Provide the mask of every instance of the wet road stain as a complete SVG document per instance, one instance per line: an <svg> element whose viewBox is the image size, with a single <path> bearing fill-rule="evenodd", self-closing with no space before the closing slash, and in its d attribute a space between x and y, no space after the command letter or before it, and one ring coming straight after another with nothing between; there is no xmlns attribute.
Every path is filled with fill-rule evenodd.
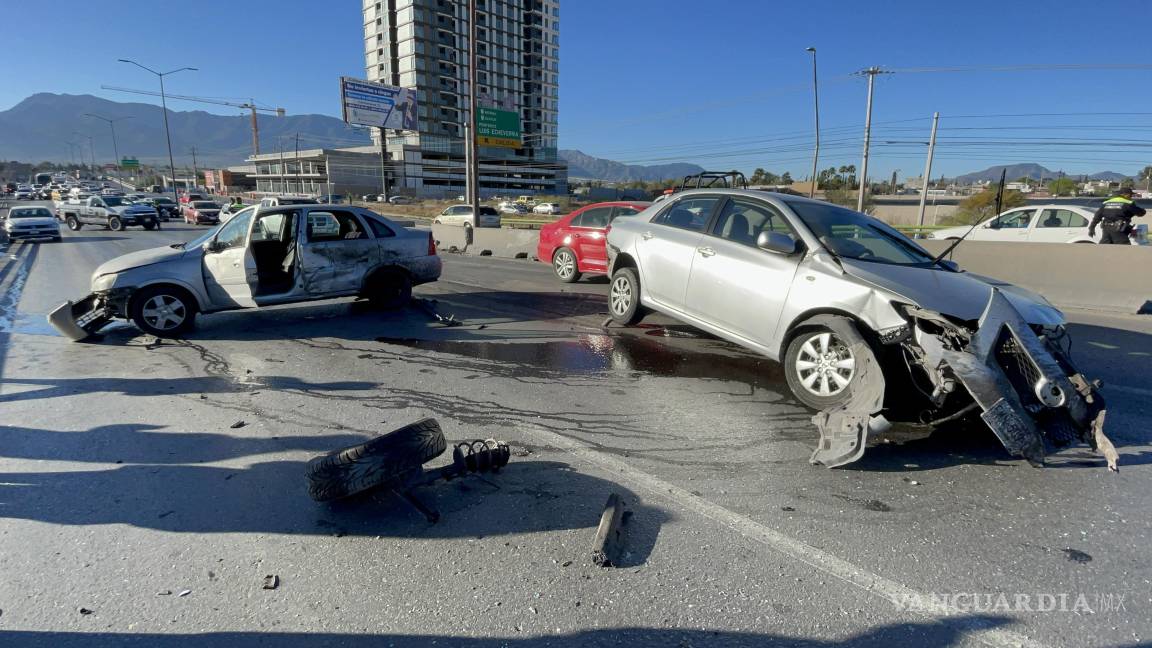
<svg viewBox="0 0 1152 648"><path fill-rule="evenodd" d="M650 331L643 334L586 335L574 340L535 342L510 342L400 339L378 338L380 342L475 359L515 365L520 375L540 378L625 372L667 377L730 381L747 384L750 388L768 390L778 394L788 394L783 374L778 364L766 358L749 354L720 342L705 342L706 348L687 348L648 338ZM666 337L659 328L659 337Z"/></svg>

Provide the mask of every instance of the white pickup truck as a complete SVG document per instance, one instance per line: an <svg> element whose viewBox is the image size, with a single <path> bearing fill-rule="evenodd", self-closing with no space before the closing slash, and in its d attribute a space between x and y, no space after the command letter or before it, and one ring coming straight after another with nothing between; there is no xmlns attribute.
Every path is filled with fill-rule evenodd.
<svg viewBox="0 0 1152 648"><path fill-rule="evenodd" d="M59 207L58 216L73 231L78 231L86 224L103 226L115 231L122 231L130 226L141 226L148 231L158 228L158 218L156 209L147 205L137 204L118 196L91 196L83 200L69 200Z"/></svg>

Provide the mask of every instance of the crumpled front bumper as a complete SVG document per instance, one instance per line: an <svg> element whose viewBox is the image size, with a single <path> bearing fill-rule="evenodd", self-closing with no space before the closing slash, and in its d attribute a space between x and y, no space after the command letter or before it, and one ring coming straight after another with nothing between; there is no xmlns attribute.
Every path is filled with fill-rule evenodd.
<svg viewBox="0 0 1152 648"><path fill-rule="evenodd" d="M58 307L47 315L47 320L58 332L74 341L81 341L96 333L115 317L123 317L126 312L126 302L132 291L130 288L93 293L76 302L68 301Z"/></svg>

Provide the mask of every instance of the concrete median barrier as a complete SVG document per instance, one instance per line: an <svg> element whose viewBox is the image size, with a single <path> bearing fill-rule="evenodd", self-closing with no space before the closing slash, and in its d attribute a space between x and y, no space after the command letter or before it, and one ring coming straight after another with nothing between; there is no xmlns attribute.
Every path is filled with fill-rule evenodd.
<svg viewBox="0 0 1152 648"><path fill-rule="evenodd" d="M466 254L480 256L492 256L500 258L531 258L535 257L539 236L539 230L508 229L504 228L475 228L472 241L467 245ZM433 238L438 241L438 248L447 251L454 246L458 249L465 249L466 241L465 228L457 226L432 225Z"/></svg>
<svg viewBox="0 0 1152 648"><path fill-rule="evenodd" d="M1152 287L1145 283L1152 274L1152 246L1105 246L1085 244L1038 243L1009 243L965 241L951 254L951 258L967 271L1003 280L1038 292L1058 306L1129 313L1147 312L1152 305ZM948 247L949 241L923 241L919 241L928 251L938 254Z"/></svg>

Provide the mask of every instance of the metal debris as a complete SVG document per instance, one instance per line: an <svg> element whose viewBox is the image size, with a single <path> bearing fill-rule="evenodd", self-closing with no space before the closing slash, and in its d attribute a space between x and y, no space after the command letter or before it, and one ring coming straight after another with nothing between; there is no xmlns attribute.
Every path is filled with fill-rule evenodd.
<svg viewBox="0 0 1152 648"><path fill-rule="evenodd" d="M274 574L271 574L264 577L262 585L262 589L267 590L273 590L277 589L279 584L279 580L278 576Z"/></svg>
<svg viewBox="0 0 1152 648"><path fill-rule="evenodd" d="M612 567L618 558L622 540L622 521L624 510L624 503L618 494L612 493L609 497L602 513L601 519L593 539L592 554L593 563L601 567Z"/></svg>
<svg viewBox="0 0 1152 648"><path fill-rule="evenodd" d="M78 610L81 615L89 615L94 614L94 610L89 609L84 607L80 607Z"/></svg>
<svg viewBox="0 0 1152 648"><path fill-rule="evenodd" d="M166 589L156 593L157 596L168 596L172 594L172 591Z"/></svg>
<svg viewBox="0 0 1152 648"><path fill-rule="evenodd" d="M185 597L191 594L191 590L187 589L186 590L182 590L178 595L180 597Z"/></svg>
<svg viewBox="0 0 1152 648"><path fill-rule="evenodd" d="M233 429L237 429L245 427L247 425L245 421L241 420L239 420L231 425L230 428Z"/></svg>
<svg viewBox="0 0 1152 648"><path fill-rule="evenodd" d="M413 298L410 303L414 307L421 310L441 324L447 327L461 326L464 322L458 321L452 313L447 316L441 315L436 309L437 301L420 298Z"/></svg>

